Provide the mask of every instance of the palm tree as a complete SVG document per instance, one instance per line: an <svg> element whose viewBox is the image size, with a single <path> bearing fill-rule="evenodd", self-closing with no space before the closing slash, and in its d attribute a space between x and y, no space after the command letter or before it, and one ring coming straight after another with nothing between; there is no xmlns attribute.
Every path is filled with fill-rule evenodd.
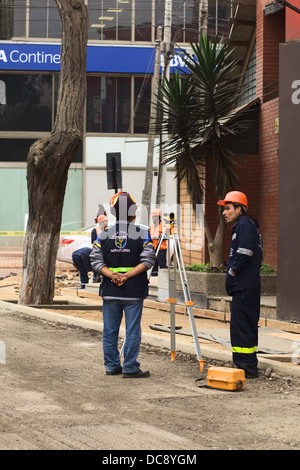
<svg viewBox="0 0 300 470"><path fill-rule="evenodd" d="M233 188L238 178L235 168L237 163L234 155L225 143L224 138L229 135L236 135L246 129L250 122L244 120L243 122L232 119L236 97L237 77L234 73L237 61L233 57L234 51L229 44L216 37L212 40L201 32L199 45L190 43L192 54L182 51L183 59L189 72L175 73L170 81L165 80L161 86L158 102L167 118L158 123L163 133L169 134L169 139L161 144L162 158L162 164L175 163L176 177L180 180L186 178L188 190L194 209L203 202L204 188L204 170L208 159L212 159L212 163L216 196L220 199ZM225 226L220 207L218 217L218 226L214 238L204 216L204 226L207 239L211 266L219 267L223 266L223 243Z"/></svg>

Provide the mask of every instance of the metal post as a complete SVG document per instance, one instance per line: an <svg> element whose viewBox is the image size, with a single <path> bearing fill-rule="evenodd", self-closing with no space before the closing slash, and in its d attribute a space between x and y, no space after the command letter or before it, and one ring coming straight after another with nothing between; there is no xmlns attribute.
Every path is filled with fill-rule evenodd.
<svg viewBox="0 0 300 470"><path fill-rule="evenodd" d="M166 0L165 3L164 31L164 51L163 56L164 60L162 73L163 77L162 80L167 79L169 80L170 72L170 67L171 43L172 19L172 0ZM161 160L159 163L158 181L157 188L157 203L160 205L166 203L166 166L161 164ZM163 135L161 140L165 141L168 139L168 135Z"/></svg>

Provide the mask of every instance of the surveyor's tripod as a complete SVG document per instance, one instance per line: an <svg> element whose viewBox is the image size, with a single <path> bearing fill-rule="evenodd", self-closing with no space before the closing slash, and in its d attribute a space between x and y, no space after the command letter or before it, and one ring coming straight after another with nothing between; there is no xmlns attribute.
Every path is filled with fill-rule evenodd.
<svg viewBox="0 0 300 470"><path fill-rule="evenodd" d="M189 317L193 337L198 361L200 366L200 371L203 372L204 361L202 357L195 321L193 311L193 307L195 303L191 300L191 296L186 274L177 227L175 221L175 217L168 217L166 221L165 231L168 236L169 240L173 240L174 259L173 264L173 274L170 261L170 241L168 244L168 269L169 291L169 296L166 300L170 305L170 316L171 358L174 362L176 353L175 338L175 306L177 302L176 295L176 272L178 268L181 284L184 296L185 304ZM162 234L160 242L158 245L158 251L162 240L166 236Z"/></svg>

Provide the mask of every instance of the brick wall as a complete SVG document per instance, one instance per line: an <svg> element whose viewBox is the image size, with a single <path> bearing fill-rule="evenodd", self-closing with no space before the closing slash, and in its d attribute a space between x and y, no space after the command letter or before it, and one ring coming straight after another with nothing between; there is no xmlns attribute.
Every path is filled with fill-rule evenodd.
<svg viewBox="0 0 300 470"><path fill-rule="evenodd" d="M264 245L264 262L268 264L276 270L277 266L278 214L278 155L279 135L275 133L275 120L278 116L279 111L277 98L262 105L260 120L259 136L260 134L259 147L259 210L258 214Z"/></svg>
<svg viewBox="0 0 300 470"><path fill-rule="evenodd" d="M204 234L203 233L203 227L199 228L196 224L195 215L191 207L191 200L188 191L186 179L181 181L180 190L180 196L181 218L179 225L180 227L180 234L181 246L184 262L187 265L196 263L196 264L204 262L203 249Z"/></svg>
<svg viewBox="0 0 300 470"><path fill-rule="evenodd" d="M278 156L279 134L275 132L275 120L279 115L279 101L278 97L279 91L278 81L279 77L279 44L285 41L285 9L273 15L264 16L263 9L269 0L257 0L257 28L256 45L257 55L256 62L257 96L261 98L262 103L259 121L259 205L258 216L264 243L264 262L277 269L278 213Z"/></svg>

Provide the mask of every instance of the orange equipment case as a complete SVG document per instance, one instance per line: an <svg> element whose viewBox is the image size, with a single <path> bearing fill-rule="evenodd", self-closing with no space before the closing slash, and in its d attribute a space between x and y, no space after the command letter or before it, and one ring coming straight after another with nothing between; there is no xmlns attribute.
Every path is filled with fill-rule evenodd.
<svg viewBox="0 0 300 470"><path fill-rule="evenodd" d="M245 378L245 373L243 369L237 369L225 367L209 367L207 374L207 386L209 387L221 389L223 390L234 391L242 390L244 388Z"/></svg>

